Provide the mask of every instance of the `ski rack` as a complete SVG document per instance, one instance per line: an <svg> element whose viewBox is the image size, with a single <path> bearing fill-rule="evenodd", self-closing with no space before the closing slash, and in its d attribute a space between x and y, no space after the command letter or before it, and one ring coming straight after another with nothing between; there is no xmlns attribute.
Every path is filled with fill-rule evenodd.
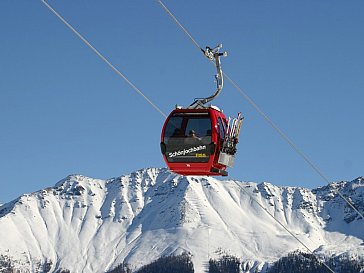
<svg viewBox="0 0 364 273"><path fill-rule="evenodd" d="M237 118L233 118L233 119L229 117L227 128L224 128L225 132L225 135L222 144L218 161L218 163L231 167L235 166L234 165L235 155L237 151L236 147L238 143L240 131L244 118L239 111Z"/></svg>
<svg viewBox="0 0 364 273"><path fill-rule="evenodd" d="M201 98L195 99L195 101L187 108L190 109L202 109L207 108L205 105L219 95L223 87L223 76L220 57L222 56L226 57L227 56L227 52L220 52L218 51L222 48L222 44L218 44L215 48L211 48L207 46L205 50L204 51L201 47L201 50L204 54L210 61L215 62L217 73L215 76L215 78L217 85L217 90L210 96L206 98Z"/></svg>

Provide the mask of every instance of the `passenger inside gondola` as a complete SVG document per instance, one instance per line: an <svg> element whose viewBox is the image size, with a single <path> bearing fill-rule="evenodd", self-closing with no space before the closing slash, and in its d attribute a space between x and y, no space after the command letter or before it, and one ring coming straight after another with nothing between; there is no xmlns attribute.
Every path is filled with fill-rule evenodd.
<svg viewBox="0 0 364 273"><path fill-rule="evenodd" d="M185 140L185 144L190 145L196 145L201 143L201 138L199 138L196 134L195 130L191 130L189 131L189 135Z"/></svg>

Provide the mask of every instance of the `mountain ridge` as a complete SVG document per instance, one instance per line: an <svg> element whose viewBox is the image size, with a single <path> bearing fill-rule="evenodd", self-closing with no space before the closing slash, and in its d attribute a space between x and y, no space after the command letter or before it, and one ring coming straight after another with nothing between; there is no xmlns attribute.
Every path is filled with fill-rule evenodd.
<svg viewBox="0 0 364 273"><path fill-rule="evenodd" d="M196 272L203 272L204 265L208 260L224 253L234 255L245 259L245 272L252 272L296 249L304 250L302 246L286 232L258 206L254 200L258 201L293 233L319 255L324 254L357 253L364 255L363 243L364 233L360 227L364 222L335 192L338 188L360 209L364 209L364 180L362 176L350 181L335 182L312 190L301 187L280 187L267 183L242 182L228 179L223 181L210 177L185 177L172 173L165 169L145 168L130 174L104 180L92 178L77 174L68 176L51 187L29 194L26 194L0 207L0 232L9 235L0 239L0 254L6 254L13 259L19 268L36 272L37 265L52 260L51 270L66 268L74 272L105 272L123 262L127 262L137 268L164 255L179 254L186 252L193 256Z"/></svg>

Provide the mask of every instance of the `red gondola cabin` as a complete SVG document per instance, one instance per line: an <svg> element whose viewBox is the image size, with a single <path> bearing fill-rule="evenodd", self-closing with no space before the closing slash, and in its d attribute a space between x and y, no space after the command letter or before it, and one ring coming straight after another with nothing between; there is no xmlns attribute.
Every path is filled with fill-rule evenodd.
<svg viewBox="0 0 364 273"><path fill-rule="evenodd" d="M226 169L226 165L219 163L219 158L226 130L227 120L224 114L216 107L211 107L203 109L176 109L170 114L165 123L162 131L161 140L161 150L169 169L177 173L184 175L227 175Z"/></svg>

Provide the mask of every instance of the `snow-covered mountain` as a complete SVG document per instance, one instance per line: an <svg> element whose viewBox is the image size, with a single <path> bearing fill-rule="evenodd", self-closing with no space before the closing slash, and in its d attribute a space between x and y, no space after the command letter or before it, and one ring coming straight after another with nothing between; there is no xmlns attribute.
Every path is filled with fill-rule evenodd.
<svg viewBox="0 0 364 273"><path fill-rule="evenodd" d="M246 272L251 272L297 249L306 251L303 246L283 229L267 212L269 212L312 250L319 254L334 255L345 253L364 256L364 221L336 194L337 189L350 199L360 211L364 211L364 178L358 178L350 182L338 182L313 190L295 187L280 187L265 183L242 182L230 180L220 180L210 177L184 177L162 169L149 168L116 178L106 180L94 179L79 175L72 175L59 182L53 187L22 196L15 200L0 207L0 254L10 259L15 267L25 272L47 272L39 269L46 264L50 273L62 268L75 272L106 272L124 261L137 268L154 260L162 255L179 254L185 252L191 253L196 273L203 272L209 258L216 258L225 253L241 258L245 261L244 268ZM257 203L263 204L267 211L263 210Z"/></svg>

